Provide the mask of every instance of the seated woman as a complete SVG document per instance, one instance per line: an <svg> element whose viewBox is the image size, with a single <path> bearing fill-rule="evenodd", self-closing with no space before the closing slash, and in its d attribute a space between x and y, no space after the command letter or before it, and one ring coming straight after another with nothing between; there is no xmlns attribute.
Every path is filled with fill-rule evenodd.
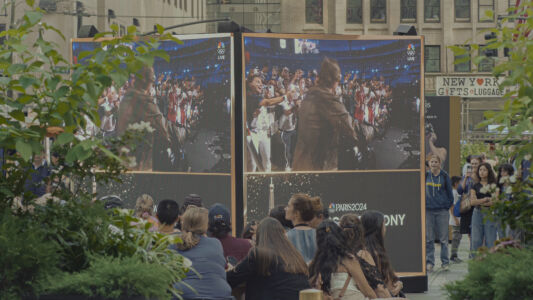
<svg viewBox="0 0 533 300"><path fill-rule="evenodd" d="M383 277L377 267L370 253L366 249L364 242L364 230L358 216L354 214L346 214L341 217L339 225L342 229L348 251L357 258L367 281L378 297L383 298L387 298L391 297L390 292L386 289Z"/></svg>
<svg viewBox="0 0 533 300"><path fill-rule="evenodd" d="M316 231L311 225L311 223L315 217L315 213L311 197L306 194L294 194L291 198L286 209L286 219L291 221L294 226L295 227L287 231L287 236L289 240L302 255L306 263L309 263L314 257L316 250Z"/></svg>
<svg viewBox="0 0 533 300"><path fill-rule="evenodd" d="M231 289L226 280L225 266L226 262L223 255L222 245L217 239L206 237L208 225L208 213L207 209L194 206L189 206L181 218L182 220L182 233L181 237L184 243L174 245L180 254L192 261L192 267L196 272L190 271L186 274L186 278L181 282L176 283L175 287L179 290L183 291L182 297L186 300L198 299L221 300L231 299Z"/></svg>
<svg viewBox="0 0 533 300"><path fill-rule="evenodd" d="M334 222L330 220L325 220L317 227L317 243L318 249L315 256L310 265L310 273L311 281L315 288L321 289L324 293L331 296L335 299L352 300L374 299L377 298L376 293L369 285L358 261L353 255L349 253L341 228Z"/></svg>
<svg viewBox="0 0 533 300"><path fill-rule="evenodd" d="M403 287L403 284L395 274L394 270L393 270L386 252L384 242L384 238L386 231L384 216L381 212L373 211L366 211L361 217L361 222L363 226L365 235L365 247L372 257L380 273L384 280L385 286L389 291L392 296L399 296Z"/></svg>
<svg viewBox="0 0 533 300"><path fill-rule="evenodd" d="M242 261L232 270L227 273L227 280L232 287L236 287L246 282L246 300L299 300L299 291L309 288L307 266L301 255L289 241L286 236L283 226L275 219L269 217L262 220L258 226L256 234L256 246L252 248L246 258Z"/></svg>

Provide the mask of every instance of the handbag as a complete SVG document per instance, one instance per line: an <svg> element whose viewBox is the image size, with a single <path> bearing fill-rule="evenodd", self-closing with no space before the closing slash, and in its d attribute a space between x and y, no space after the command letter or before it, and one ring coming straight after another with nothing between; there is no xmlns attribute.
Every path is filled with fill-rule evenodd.
<svg viewBox="0 0 533 300"><path fill-rule="evenodd" d="M463 213L468 212L471 208L472 207L471 204L470 197L466 197L461 200L460 208L460 212Z"/></svg>
<svg viewBox="0 0 533 300"><path fill-rule="evenodd" d="M341 300L346 292L347 289L351 279L351 274L347 272L348 276L341 291L338 296L339 297L333 298L331 295L324 293L323 300ZM317 289L322 290L322 283L321 276L319 273L315 280L312 280L313 282L312 286Z"/></svg>

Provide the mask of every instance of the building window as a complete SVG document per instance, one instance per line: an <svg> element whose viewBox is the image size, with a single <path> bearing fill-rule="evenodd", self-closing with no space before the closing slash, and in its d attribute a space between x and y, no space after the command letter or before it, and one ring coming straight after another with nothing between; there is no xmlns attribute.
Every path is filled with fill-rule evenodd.
<svg viewBox="0 0 533 300"><path fill-rule="evenodd" d="M456 21L469 22L470 22L470 0L455 0L455 17Z"/></svg>
<svg viewBox="0 0 533 300"><path fill-rule="evenodd" d="M174 6L177 7L177 0L174 0Z"/></svg>
<svg viewBox="0 0 533 300"><path fill-rule="evenodd" d="M457 72L469 72L471 71L470 64L470 46L461 46L466 49L467 53L466 53L462 55L455 55L454 58L454 71ZM462 62L456 64L457 61L461 61ZM468 58L466 62L465 59Z"/></svg>
<svg viewBox="0 0 533 300"><path fill-rule="evenodd" d="M187 4L189 0L184 0L184 11L187 11Z"/></svg>
<svg viewBox="0 0 533 300"><path fill-rule="evenodd" d="M428 45L424 47L425 72L440 72L440 46L438 45Z"/></svg>
<svg viewBox="0 0 533 300"><path fill-rule="evenodd" d="M191 16L194 17L194 0L191 0Z"/></svg>
<svg viewBox="0 0 533 300"><path fill-rule="evenodd" d="M424 14L425 22L440 22L440 0L425 0L424 3Z"/></svg>
<svg viewBox="0 0 533 300"><path fill-rule="evenodd" d="M179 0L179 9L182 9L182 0Z"/></svg>
<svg viewBox="0 0 533 300"><path fill-rule="evenodd" d="M491 22L495 19L493 17L491 18L487 16L486 11L490 11L494 12L494 0L478 0L478 21L481 22Z"/></svg>
<svg viewBox="0 0 533 300"><path fill-rule="evenodd" d="M371 6L371 22L374 23L385 23L386 21L386 0L371 0L370 4Z"/></svg>
<svg viewBox="0 0 533 300"><path fill-rule="evenodd" d="M6 29L6 24L0 24L0 32L3 31L7 30ZM5 41L6 37L4 36L2 37L0 37L0 45L3 45Z"/></svg>
<svg viewBox="0 0 533 300"><path fill-rule="evenodd" d="M347 0L347 18L346 22L349 24L362 24L362 0Z"/></svg>
<svg viewBox="0 0 533 300"><path fill-rule="evenodd" d="M323 0L306 0L305 5L305 17L306 23L313 24L323 24Z"/></svg>
<svg viewBox="0 0 533 300"><path fill-rule="evenodd" d="M517 0L508 0L508 8L513 8L517 6L516 3L517 5Z"/></svg>
<svg viewBox="0 0 533 300"><path fill-rule="evenodd" d="M479 62L478 67L478 72L492 72L495 65L495 62L493 58L489 57L485 57ZM482 56L486 56L487 51L493 51L496 58L498 54L497 49L493 50L488 50L482 49L487 45L479 45L479 51L478 55Z"/></svg>
<svg viewBox="0 0 533 300"><path fill-rule="evenodd" d="M401 0L401 20L403 21L412 22L416 22L417 6L416 0Z"/></svg>

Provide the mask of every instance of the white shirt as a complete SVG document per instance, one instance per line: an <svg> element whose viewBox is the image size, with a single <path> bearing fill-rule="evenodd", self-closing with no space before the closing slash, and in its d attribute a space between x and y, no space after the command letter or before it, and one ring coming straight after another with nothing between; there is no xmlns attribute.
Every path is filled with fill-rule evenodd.
<svg viewBox="0 0 533 300"><path fill-rule="evenodd" d="M454 198L454 205L458 202L456 201L460 201L461 197L461 195L459 195L456 189L453 189L452 191ZM454 220L454 216L450 213L449 224L451 226L458 226L460 225L456 225ZM457 218L460 222L460 217L458 217Z"/></svg>

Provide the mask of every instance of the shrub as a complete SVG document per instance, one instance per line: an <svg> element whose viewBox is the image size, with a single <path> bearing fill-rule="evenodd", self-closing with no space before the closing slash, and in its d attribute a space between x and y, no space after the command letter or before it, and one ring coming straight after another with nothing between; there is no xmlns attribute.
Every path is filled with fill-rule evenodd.
<svg viewBox="0 0 533 300"><path fill-rule="evenodd" d="M507 249L501 252L487 254L486 256L481 259L469 261L469 271L466 277L462 280L445 285L449 299L456 300L462 300L466 299L477 300L493 299L496 300L519 299L533 299L533 268L527 266L533 266L533 249L530 248L526 249Z"/></svg>
<svg viewBox="0 0 533 300"><path fill-rule="evenodd" d="M124 297L142 296L148 299L154 299L162 300L171 298L171 295L167 291L173 283L172 277L168 269L159 264L148 263L143 261L139 256L116 258L108 256L101 256L97 257L92 257L89 268L77 273L70 273L64 272L50 278L45 282L46 286L45 290L47 294L74 295L82 295L90 297L101 297L107 299L117 299Z"/></svg>
<svg viewBox="0 0 533 300"><path fill-rule="evenodd" d="M30 223L24 222L25 220L18 218L9 213L0 214L0 299L18 299L22 295L30 295L37 291L32 283L40 280L51 274L57 270L58 259L57 252L60 250L58 244L53 241L46 239L43 229Z"/></svg>

